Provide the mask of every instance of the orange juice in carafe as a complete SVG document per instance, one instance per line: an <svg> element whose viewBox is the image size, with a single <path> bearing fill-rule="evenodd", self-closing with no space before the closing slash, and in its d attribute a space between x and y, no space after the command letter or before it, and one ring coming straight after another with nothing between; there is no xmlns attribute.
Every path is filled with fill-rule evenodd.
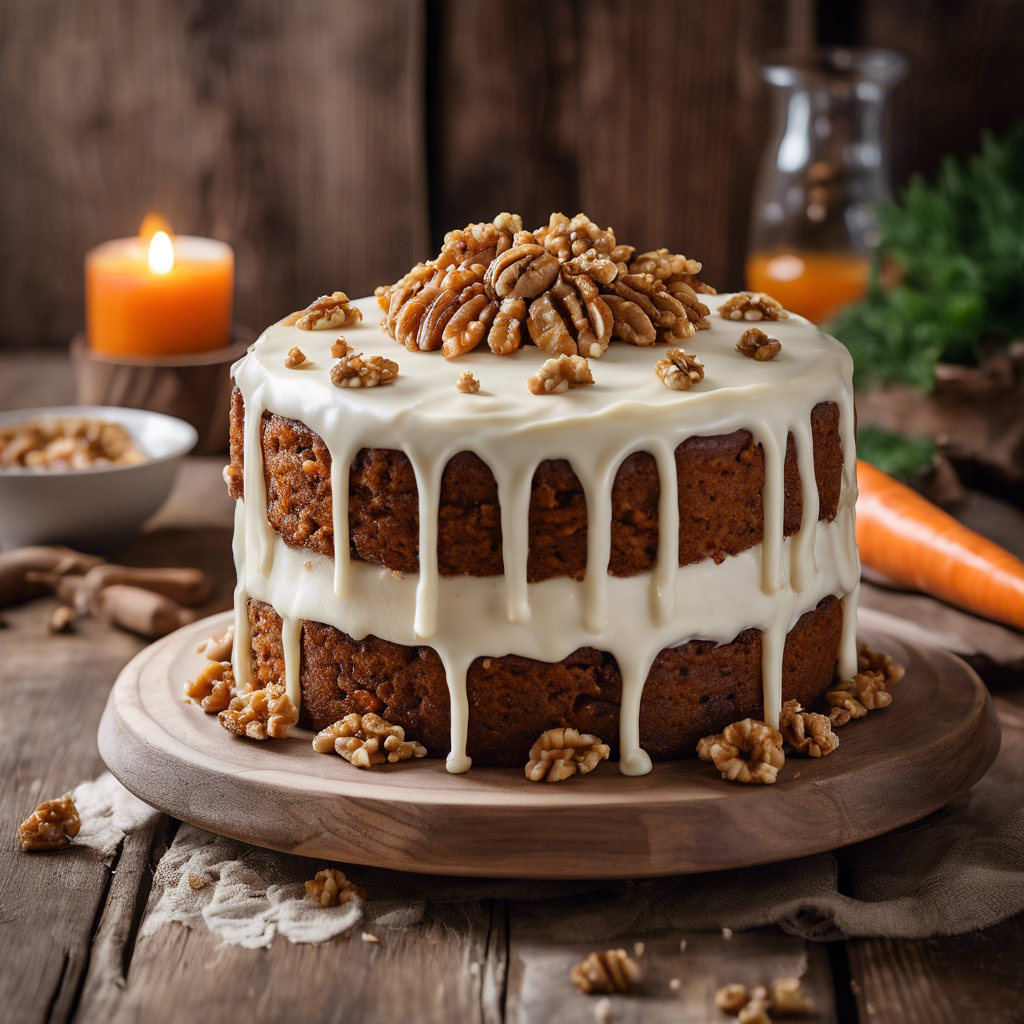
<svg viewBox="0 0 1024 1024"><path fill-rule="evenodd" d="M870 261L868 256L849 251L777 250L754 253L746 259L746 282L749 289L768 293L790 310L818 323L827 320L845 306L862 298L866 292L870 274Z"/></svg>

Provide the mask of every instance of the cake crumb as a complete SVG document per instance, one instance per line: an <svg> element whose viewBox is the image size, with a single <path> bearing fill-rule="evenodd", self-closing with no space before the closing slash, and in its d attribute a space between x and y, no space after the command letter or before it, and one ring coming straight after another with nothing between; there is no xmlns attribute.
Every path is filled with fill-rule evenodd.
<svg viewBox="0 0 1024 1024"><path fill-rule="evenodd" d="M733 936L734 933L733 930L727 927L723 927L721 932L723 940L730 940Z"/></svg>
<svg viewBox="0 0 1024 1024"><path fill-rule="evenodd" d="M189 887L193 890L199 890L205 887L209 884L207 880L191 872L188 877L188 881Z"/></svg>
<svg viewBox="0 0 1024 1024"><path fill-rule="evenodd" d="M642 941L638 941L634 943L634 949L635 955L639 957L643 955L645 950L645 943Z"/></svg>
<svg viewBox="0 0 1024 1024"><path fill-rule="evenodd" d="M371 933L367 932L363 932L361 937L363 942L370 943L379 943L379 938L375 935Z"/></svg>
<svg viewBox="0 0 1024 1024"><path fill-rule="evenodd" d="M672 978L669 983L669 986L671 990L676 992L680 991L682 987L682 983L681 979L677 978Z"/></svg>
<svg viewBox="0 0 1024 1024"><path fill-rule="evenodd" d="M687 940L683 939L680 942L680 946L679 948L681 953L686 951L688 946Z"/></svg>
<svg viewBox="0 0 1024 1024"><path fill-rule="evenodd" d="M598 1024L610 1024L612 1017L612 1007L610 999L604 997L596 1003L594 1010L595 1020Z"/></svg>

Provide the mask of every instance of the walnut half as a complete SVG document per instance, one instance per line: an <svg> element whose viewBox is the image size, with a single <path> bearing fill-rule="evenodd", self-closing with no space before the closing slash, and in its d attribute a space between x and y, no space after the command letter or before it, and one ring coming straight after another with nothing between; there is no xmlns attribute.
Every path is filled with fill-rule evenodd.
<svg viewBox="0 0 1024 1024"><path fill-rule="evenodd" d="M221 725L230 732L255 740L284 739L290 728L298 723L298 711L282 684L270 683L264 688L245 694L236 695L225 710L220 712L218 717Z"/></svg>
<svg viewBox="0 0 1024 1024"><path fill-rule="evenodd" d="M581 734L573 728L554 728L544 732L532 746L525 771L527 779L537 782L541 781L558 782L578 772L584 775L594 769L599 762L609 757L610 747L592 734Z"/></svg>
<svg viewBox="0 0 1024 1024"><path fill-rule="evenodd" d="M352 713L318 733L313 742L314 749L320 753L336 752L356 767L367 768L387 762L393 763L411 758L423 758L427 753L426 748L418 742L406 739L403 727L388 722L375 713L362 714Z"/></svg>
<svg viewBox="0 0 1024 1024"><path fill-rule="evenodd" d="M347 879L345 874L338 869L328 868L318 872L313 880L308 880L304 883L307 896L323 907L336 906L349 902L356 897L365 898L367 892Z"/></svg>
<svg viewBox="0 0 1024 1024"><path fill-rule="evenodd" d="M681 349L671 349L666 352L666 357L655 364L655 371L659 378L665 386L673 390L687 390L695 384L702 381L704 377L704 366L698 360Z"/></svg>
<svg viewBox="0 0 1024 1024"><path fill-rule="evenodd" d="M590 954L586 959L571 968L570 977L573 983L583 992L588 994L596 992L619 993L626 993L631 986L640 980L641 972L637 963L622 949L614 949Z"/></svg>
<svg viewBox="0 0 1024 1024"><path fill-rule="evenodd" d="M729 725L721 734L706 737L697 744L697 755L704 761L713 762L725 779L736 782L770 784L776 782L778 771L786 760L782 749L783 738L780 732L761 721L747 718Z"/></svg>
<svg viewBox="0 0 1024 1024"><path fill-rule="evenodd" d="M780 716L780 731L784 739L793 746L797 753L813 757L825 756L838 747L839 739L832 730L830 719L825 715L804 711L797 700L789 700L783 704Z"/></svg>
<svg viewBox="0 0 1024 1024"><path fill-rule="evenodd" d="M535 375L528 378L527 385L531 393L538 395L561 393L569 389L595 383L587 360L583 356L563 354L544 362Z"/></svg>

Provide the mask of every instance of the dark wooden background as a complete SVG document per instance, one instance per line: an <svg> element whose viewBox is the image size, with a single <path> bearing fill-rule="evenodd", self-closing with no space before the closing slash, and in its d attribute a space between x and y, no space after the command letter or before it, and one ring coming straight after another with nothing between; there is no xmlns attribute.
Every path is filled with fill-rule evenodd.
<svg viewBox="0 0 1024 1024"><path fill-rule="evenodd" d="M779 46L823 42L890 46L907 55L914 71L893 97L890 122L894 177L899 184L914 170L932 171L943 152L970 153L983 126L1001 127L1022 112L1021 54L1024 49L1023 0L713 0L107 0L5 0L0 7L0 89L3 123L0 162L0 345L64 345L83 320L82 258L98 241L133 233L149 207L163 211L178 231L222 238L236 247L238 320L258 328L329 289L364 294L426 256L448 228L510 209L539 224L552 210L583 211L641 248L663 244L704 261L708 280L726 288L740 283L750 188L763 143L765 109L757 57Z"/></svg>

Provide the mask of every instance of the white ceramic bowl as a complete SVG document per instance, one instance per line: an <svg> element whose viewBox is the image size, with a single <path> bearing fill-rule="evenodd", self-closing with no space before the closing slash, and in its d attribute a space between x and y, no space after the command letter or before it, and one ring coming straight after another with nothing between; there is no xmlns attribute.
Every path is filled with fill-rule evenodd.
<svg viewBox="0 0 1024 1024"><path fill-rule="evenodd" d="M122 424L148 459L135 464L70 471L50 471L21 468L0 468L0 548L12 548L30 544L62 543L92 547L128 542L140 525L162 505L170 490L182 459L196 444L197 432L189 423L163 414L142 410L101 406L65 406L0 412L0 427L31 420L68 417L95 419Z"/></svg>

